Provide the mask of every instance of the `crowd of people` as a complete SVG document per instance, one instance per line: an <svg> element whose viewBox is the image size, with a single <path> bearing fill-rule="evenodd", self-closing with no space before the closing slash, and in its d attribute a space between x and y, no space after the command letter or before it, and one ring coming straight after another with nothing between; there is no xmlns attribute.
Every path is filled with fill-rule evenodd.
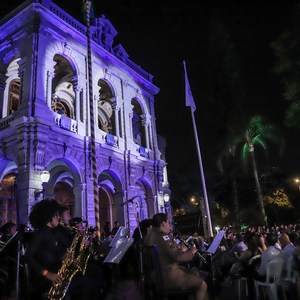
<svg viewBox="0 0 300 300"><path fill-rule="evenodd" d="M210 272L212 264L216 282L221 288L232 285L234 279L240 277L248 277L250 284L254 280L264 281L266 277L267 264L277 257L283 257L283 276L287 273L288 263L292 259L293 274L300 274L300 225L295 225L272 227L250 227L244 231L236 230L232 227L223 228L224 235L211 261L211 266L201 264L196 258L196 253L205 256L212 239L205 240L201 235L190 240L190 244L183 243L186 237L176 238L171 234L174 229L166 213L157 213L150 219L142 220L134 231L132 237L134 241L123 257L116 272L102 263L110 250L109 244L120 228L120 222L116 221L111 229L109 221L104 224L100 239L94 227L88 227L87 223L80 217L71 217L69 208L61 206L54 199L44 199L33 206L29 216L31 230L27 233L24 225L18 227L12 222L5 223L0 229L0 299L16 299L16 292L20 289L16 285L17 267L21 268L21 299L51 299L51 293L58 293L68 300L87 299L110 299L113 280L118 281L131 279L136 285L137 291L143 265L140 254L145 246L156 245L160 258L163 280L165 289L181 289L194 288L196 300L204 300L219 297L215 290L211 294L210 282L202 271ZM298 276L289 288L290 299L300 299L300 281ZM147 296L138 291L132 299L147 299ZM9 255L4 250L13 238ZM22 252L20 267L17 261L18 251ZM18 230L24 234L15 239L13 237ZM249 286L250 293L254 299L254 291L253 286ZM18 248L18 240L22 240L22 249Z"/></svg>

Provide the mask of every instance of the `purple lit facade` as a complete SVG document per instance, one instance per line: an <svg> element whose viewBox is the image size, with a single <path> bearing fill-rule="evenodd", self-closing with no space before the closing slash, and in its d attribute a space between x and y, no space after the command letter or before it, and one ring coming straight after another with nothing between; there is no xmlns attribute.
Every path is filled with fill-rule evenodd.
<svg viewBox="0 0 300 300"><path fill-rule="evenodd" d="M16 221L16 212L18 207L20 223L27 223L31 207L44 196L55 197L58 201L70 206L73 216L80 216L88 221L90 226L95 225L95 218L90 146L90 120L88 92L86 27L50 0L26 1L0 21L0 54L1 58L0 81L0 172L1 186L0 197L2 208L1 223L10 220ZM118 33L108 19L102 17L92 21L91 32L93 83L93 96L97 165L101 227L107 220L112 224L117 220L124 226L129 226L132 232L139 220L151 217L166 205L163 200L166 193L170 194L164 154L165 142L156 132L154 104L154 96L160 91L152 82L152 75L146 72L129 59L128 55L121 45L114 45L114 38ZM41 173L44 169L50 172L50 178L47 184L42 184ZM45 189L40 193L43 185Z"/></svg>

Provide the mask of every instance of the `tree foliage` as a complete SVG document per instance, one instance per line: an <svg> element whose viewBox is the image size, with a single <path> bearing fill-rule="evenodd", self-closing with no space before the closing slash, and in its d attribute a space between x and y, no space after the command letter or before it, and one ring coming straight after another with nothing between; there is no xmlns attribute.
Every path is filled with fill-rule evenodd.
<svg viewBox="0 0 300 300"><path fill-rule="evenodd" d="M274 67L274 71L279 77L282 83L283 89L283 98L290 102L290 103L286 111L285 120L285 125L289 127L294 127L300 129L300 4L298 4L295 10L294 17L290 26L274 41L270 44L273 50L276 58L276 63Z"/></svg>
<svg viewBox="0 0 300 300"><path fill-rule="evenodd" d="M278 207L287 207L291 208L292 206L291 202L289 200L288 196L282 188L278 188L269 195L264 197L264 201L266 205L274 205Z"/></svg>

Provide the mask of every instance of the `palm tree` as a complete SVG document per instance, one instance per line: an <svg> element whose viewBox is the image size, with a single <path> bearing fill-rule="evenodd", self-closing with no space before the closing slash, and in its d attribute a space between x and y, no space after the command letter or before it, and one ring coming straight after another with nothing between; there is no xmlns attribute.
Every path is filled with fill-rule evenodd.
<svg viewBox="0 0 300 300"><path fill-rule="evenodd" d="M282 152L284 144L283 140L278 132L278 129L273 125L265 122L261 116L257 115L250 118L249 122L246 126L242 135L237 138L236 144L242 144L242 159L245 164L250 156L250 161L252 165L253 172L260 211L260 215L267 225L267 221L260 182L259 179L255 156L255 149L258 145L265 151L267 151L267 146L266 141L269 140L279 145L280 147L280 152Z"/></svg>

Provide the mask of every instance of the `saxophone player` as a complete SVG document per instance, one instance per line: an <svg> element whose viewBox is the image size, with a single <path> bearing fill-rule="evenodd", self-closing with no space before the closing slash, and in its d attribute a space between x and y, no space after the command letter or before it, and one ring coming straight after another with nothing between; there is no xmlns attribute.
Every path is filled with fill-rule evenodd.
<svg viewBox="0 0 300 300"><path fill-rule="evenodd" d="M31 272L31 282L33 282L31 289L31 299L47 299L47 293L52 285L55 284L61 285L62 279L57 273L61 265L62 259L67 249L60 243L56 233L56 229L59 224L60 216L59 218L60 206L54 199L46 199L37 203L33 206L29 216L29 220L34 230L32 237L26 248L25 258Z"/></svg>

